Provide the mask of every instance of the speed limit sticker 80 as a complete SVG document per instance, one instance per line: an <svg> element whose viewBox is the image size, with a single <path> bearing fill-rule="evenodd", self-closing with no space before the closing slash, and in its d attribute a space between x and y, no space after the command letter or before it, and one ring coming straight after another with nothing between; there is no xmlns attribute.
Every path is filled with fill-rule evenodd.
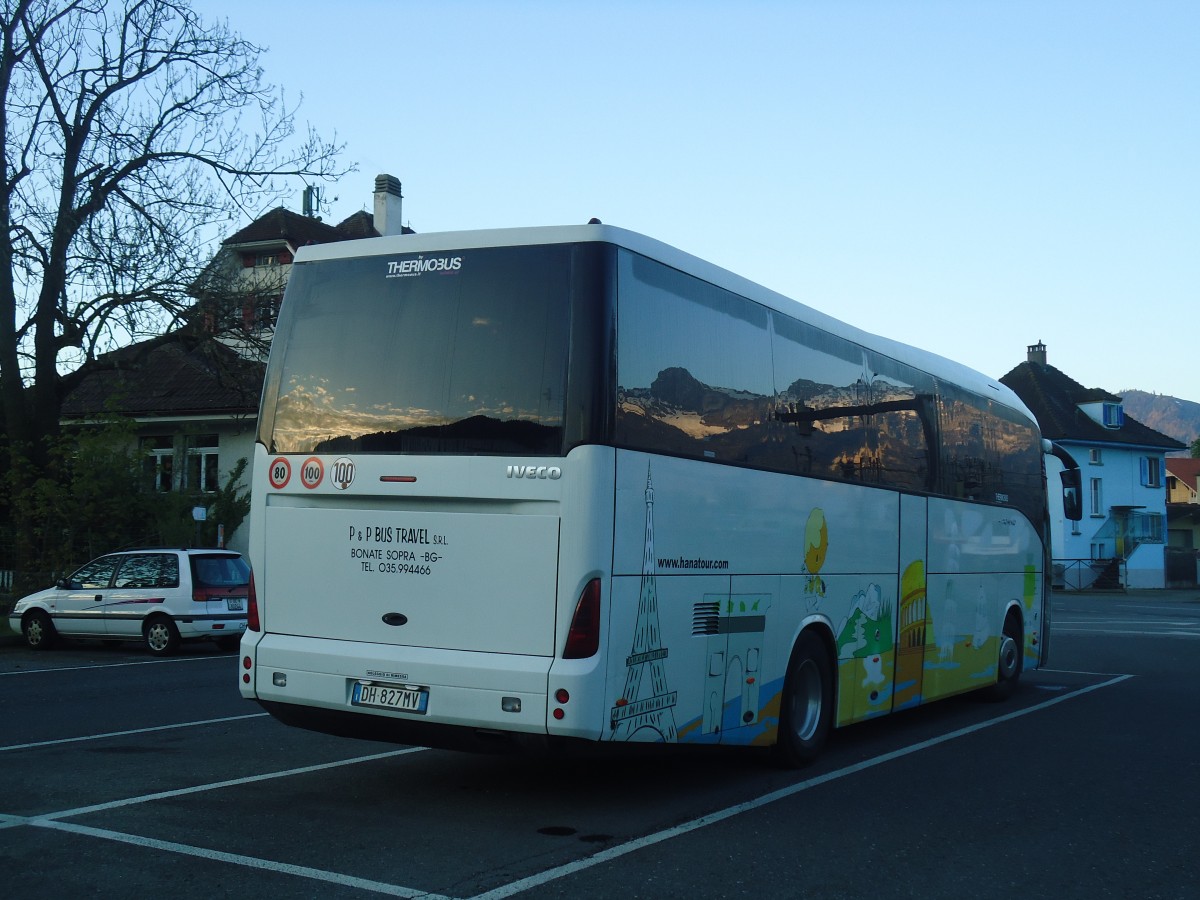
<svg viewBox="0 0 1200 900"><path fill-rule="evenodd" d="M270 462L269 473L269 481L272 487L276 489L281 489L285 487L290 480L291 474L291 463L284 457L278 457Z"/></svg>

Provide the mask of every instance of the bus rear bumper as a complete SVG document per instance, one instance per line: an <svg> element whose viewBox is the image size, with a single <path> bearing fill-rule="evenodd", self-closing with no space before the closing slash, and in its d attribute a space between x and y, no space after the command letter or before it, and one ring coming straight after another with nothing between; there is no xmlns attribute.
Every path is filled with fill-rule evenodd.
<svg viewBox="0 0 1200 900"><path fill-rule="evenodd" d="M260 700L260 705L277 720L286 725L336 736L390 743L478 753L499 754L537 754L549 752L554 744L546 732L532 733L451 725L414 718L404 718L345 710Z"/></svg>
<svg viewBox="0 0 1200 900"><path fill-rule="evenodd" d="M446 729L546 736L549 658L442 650L340 641L268 633L242 646L250 668L243 664L242 695L255 700L282 722L319 731L345 735L391 734L401 743L427 743L412 736L425 733L436 736ZM356 685L372 685L421 695L419 708L410 711L354 704Z"/></svg>

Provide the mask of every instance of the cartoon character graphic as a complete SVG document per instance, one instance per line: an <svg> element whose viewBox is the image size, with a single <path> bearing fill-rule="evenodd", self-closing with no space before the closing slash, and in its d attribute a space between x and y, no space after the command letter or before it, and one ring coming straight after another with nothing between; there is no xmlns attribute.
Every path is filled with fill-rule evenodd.
<svg viewBox="0 0 1200 900"><path fill-rule="evenodd" d="M848 688L839 699L841 710L840 720L847 721L889 711L891 692L891 673L894 654L893 625L893 605L883 599L881 586L873 583L853 597L850 612L839 628L836 642L843 683ZM858 671L852 669L857 663Z"/></svg>
<svg viewBox="0 0 1200 900"><path fill-rule="evenodd" d="M826 586L819 573L824 563L828 549L828 531L823 509L813 508L807 520L804 539L805 545L804 558L805 570L809 574L804 584L810 613L816 608L820 600L825 594Z"/></svg>

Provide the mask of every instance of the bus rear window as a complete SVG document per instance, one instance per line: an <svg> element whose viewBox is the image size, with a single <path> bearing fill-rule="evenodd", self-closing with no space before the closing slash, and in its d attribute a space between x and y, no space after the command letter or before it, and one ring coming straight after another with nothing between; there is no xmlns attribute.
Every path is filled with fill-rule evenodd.
<svg viewBox="0 0 1200 900"><path fill-rule="evenodd" d="M259 439L277 453L554 454L561 453L570 296L571 246L559 245L383 255L297 264L291 274L272 353L263 400Z"/></svg>

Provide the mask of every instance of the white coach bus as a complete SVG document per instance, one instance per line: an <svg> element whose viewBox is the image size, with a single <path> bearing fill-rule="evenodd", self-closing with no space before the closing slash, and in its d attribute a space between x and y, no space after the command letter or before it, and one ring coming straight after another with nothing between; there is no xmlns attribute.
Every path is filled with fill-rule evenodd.
<svg viewBox="0 0 1200 900"><path fill-rule="evenodd" d="M1010 694L1022 671L1045 661L1049 628L1045 446L1031 415L1008 388L961 365L859 330L655 240L595 222L581 226L397 236L303 248L296 257L273 343L262 400L253 473L250 554L256 587L239 672L242 692L284 723L335 734L437 747L492 750L560 744L646 742L768 746L789 766L812 761L831 729L968 691Z"/></svg>

